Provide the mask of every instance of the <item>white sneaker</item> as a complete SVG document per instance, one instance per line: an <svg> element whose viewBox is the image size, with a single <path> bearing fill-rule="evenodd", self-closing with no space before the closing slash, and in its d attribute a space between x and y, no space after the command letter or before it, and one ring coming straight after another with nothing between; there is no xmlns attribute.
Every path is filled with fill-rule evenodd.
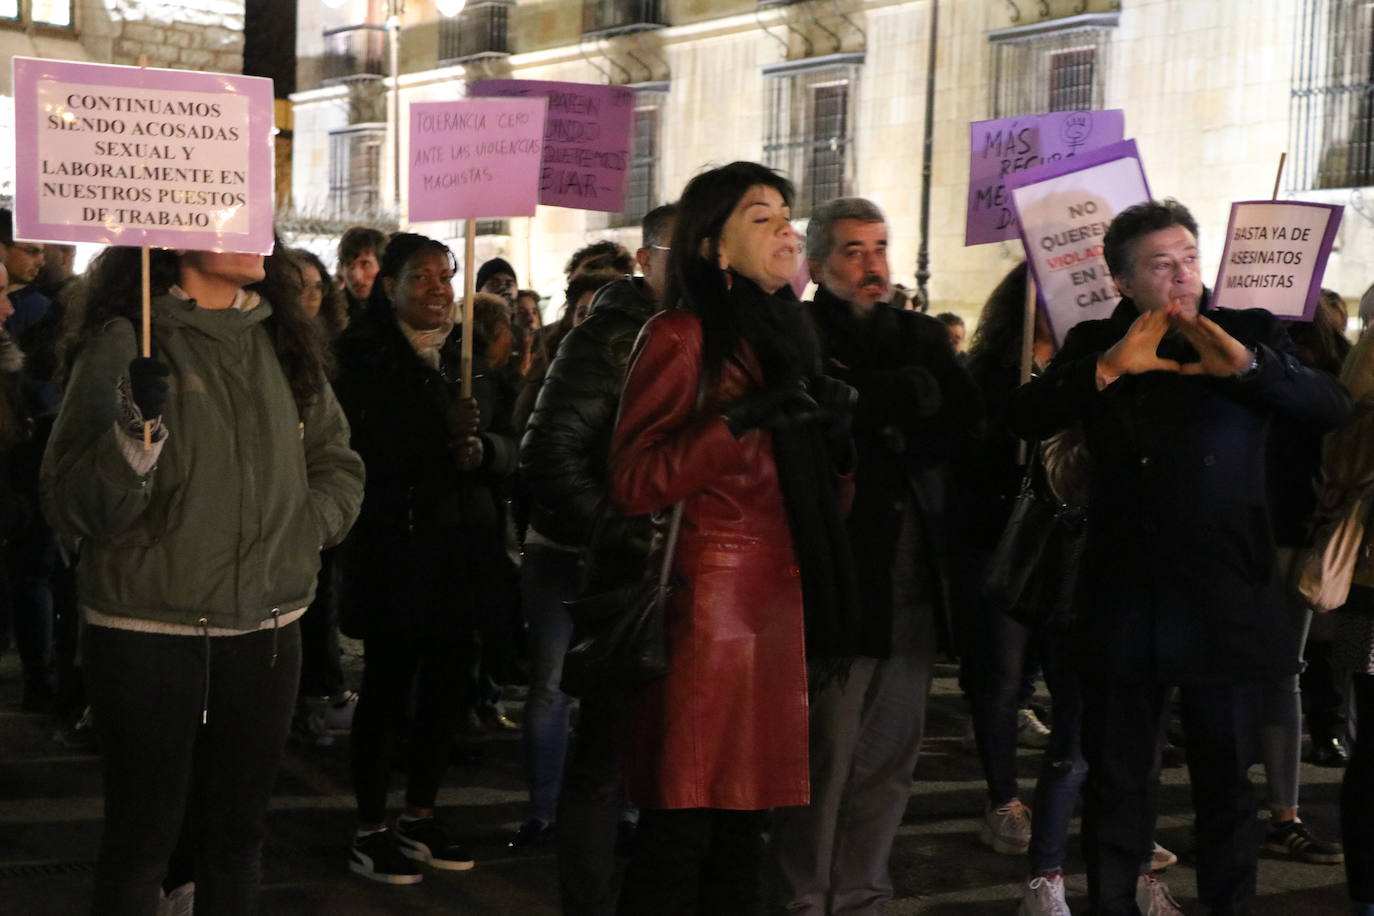
<svg viewBox="0 0 1374 916"><path fill-rule="evenodd" d="M1061 872L1056 874L1034 876L1028 879L1024 888L1018 916L1073 916L1066 902L1063 876Z"/></svg>
<svg viewBox="0 0 1374 916"><path fill-rule="evenodd" d="M1153 845L1151 860L1151 870L1155 872L1161 872L1178 863L1178 856L1156 842Z"/></svg>
<svg viewBox="0 0 1374 916"><path fill-rule="evenodd" d="M162 893L158 903L157 916L192 916L194 907L195 882L187 882L173 889L170 893Z"/></svg>
<svg viewBox="0 0 1374 916"><path fill-rule="evenodd" d="M349 690L338 697L330 698L324 710L324 725L331 735L350 732L359 696L356 692Z"/></svg>
<svg viewBox="0 0 1374 916"><path fill-rule="evenodd" d="M1046 748L1050 745L1051 730L1041 722L1034 711L1029 708L1022 708L1017 711L1017 730L1018 744L1023 747L1032 748Z"/></svg>
<svg viewBox="0 0 1374 916"><path fill-rule="evenodd" d="M1031 836L1031 810L1018 799L1013 799L1006 805L993 809L989 806L984 816L979 839L999 854L1014 855L1021 855L1027 852Z"/></svg>
<svg viewBox="0 0 1374 916"><path fill-rule="evenodd" d="M1186 916L1178 903L1171 895L1166 884L1152 874L1138 876L1136 895L1136 904L1142 916Z"/></svg>

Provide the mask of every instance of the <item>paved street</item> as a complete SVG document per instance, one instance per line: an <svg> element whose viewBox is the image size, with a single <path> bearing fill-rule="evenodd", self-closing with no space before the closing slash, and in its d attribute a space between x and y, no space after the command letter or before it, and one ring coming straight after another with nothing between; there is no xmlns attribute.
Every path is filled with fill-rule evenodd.
<svg viewBox="0 0 1374 916"><path fill-rule="evenodd" d="M349 874L345 866L345 846L353 824L345 738L332 747L308 750L293 745L280 777L269 823L271 835L265 859L267 913L317 916L428 913L552 916L558 912L552 854L509 856L502 845L524 814L519 741L487 741L484 764L453 768L440 800L473 843L478 866L470 873L428 872L422 885L406 888L382 887ZM69 752L52 743L48 720L20 711L16 662L12 653L0 660L0 914L7 916L64 916L86 911L102 812L97 758ZM983 785L974 754L960 745L964 719L951 668L941 668L932 704L930 732L893 860L898 896L885 913L954 915L1015 914L1024 859L995 855L977 842L977 815L982 811ZM1341 868L1263 860L1260 871L1260 915L1336 916L1347 913ZM1159 840L1185 857L1185 863L1170 870L1166 879L1189 913L1197 912L1193 870L1186 865L1189 842L1188 793L1182 770L1166 770ZM1306 819L1328 837L1335 837L1339 771L1304 766ZM1072 851L1070 903L1077 913L1087 906L1076 843ZM1029 793L1039 753L1020 751L1024 789Z"/></svg>

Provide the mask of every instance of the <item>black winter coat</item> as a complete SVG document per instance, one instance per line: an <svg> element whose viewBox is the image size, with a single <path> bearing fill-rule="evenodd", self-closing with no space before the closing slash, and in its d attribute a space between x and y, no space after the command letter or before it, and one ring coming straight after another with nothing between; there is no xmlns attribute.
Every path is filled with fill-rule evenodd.
<svg viewBox="0 0 1374 916"><path fill-rule="evenodd" d="M509 408L503 389L474 362L474 395L480 404L484 455L479 469L459 472L446 418L449 402L459 396L461 327L456 327L441 346L439 371L424 364L406 339L390 308L373 308L337 340L339 372L333 387L351 425L353 447L363 458L367 475L361 515L341 549L341 629L350 636L364 637L385 631L427 635L450 634L472 625L473 582L486 580L469 572L499 562L504 540L497 484L514 471L516 448L507 431Z"/></svg>
<svg viewBox="0 0 1374 916"><path fill-rule="evenodd" d="M919 578L927 584L941 616L943 645L953 654L955 650L946 555L944 466L959 446L962 436L979 422L983 408L977 388L956 357L944 325L932 317L878 303L866 319L854 318L850 306L821 287L808 307L822 347L825 373L856 387L859 397L854 413L853 432L857 456L854 499L847 523L860 585L863 655L887 657L892 628L892 573L902 517L909 500L915 499L922 556L901 560L917 564Z"/></svg>
<svg viewBox="0 0 1374 916"><path fill-rule="evenodd" d="M545 378L520 446L520 472L533 500L531 527L550 539L575 547L589 547L595 539L595 556L590 558L590 580L599 581L598 568L635 575L651 537L647 518L621 518L607 508L607 460L625 376L633 346L645 322L659 309L640 278L626 277L606 285L596 295L584 322L564 336Z"/></svg>
<svg viewBox="0 0 1374 916"><path fill-rule="evenodd" d="M1018 390L1011 404L1011 425L1023 437L1036 440L1081 419L1094 466L1087 547L1082 566L1080 635L1085 673L1125 683L1240 683L1275 678L1297 670L1281 595L1266 493L1266 442L1272 416L1331 428L1350 412L1350 399L1338 381L1301 363L1280 323L1264 310L1209 310L1206 315L1259 356L1259 371L1241 380L1160 371L1122 377L1099 393L1095 382L1097 358L1121 338L1139 313L1133 302L1124 298L1111 317L1075 325L1047 372ZM1197 354L1180 334L1162 340L1158 355L1185 363L1197 361Z"/></svg>

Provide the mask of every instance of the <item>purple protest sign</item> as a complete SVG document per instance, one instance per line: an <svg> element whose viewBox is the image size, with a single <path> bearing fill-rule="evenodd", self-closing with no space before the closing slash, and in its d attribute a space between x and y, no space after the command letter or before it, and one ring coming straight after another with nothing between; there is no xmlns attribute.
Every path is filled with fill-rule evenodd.
<svg viewBox="0 0 1374 916"><path fill-rule="evenodd" d="M270 254L273 246L273 85L270 79L211 73L15 58L13 74L16 138L15 235L33 241L78 242Z"/></svg>
<svg viewBox="0 0 1374 916"><path fill-rule="evenodd" d="M623 208L630 155L634 91L628 87L533 80L484 80L469 85L469 97L512 96L542 97L548 99L539 199L540 204L618 213Z"/></svg>
<svg viewBox="0 0 1374 916"><path fill-rule="evenodd" d="M1018 232L1011 203L1007 195L1007 179L1011 175L1049 163L1054 163L1121 140L1124 136L1124 112L1118 109L1091 111L1065 111L970 123L970 166L965 245L974 245L1016 238Z"/></svg>
<svg viewBox="0 0 1374 916"><path fill-rule="evenodd" d="M496 98L410 104L408 218L413 222L527 216L533 216L537 207L546 103L543 98Z"/></svg>
<svg viewBox="0 0 1374 916"><path fill-rule="evenodd" d="M1059 346L1072 327L1081 321L1110 316L1120 298L1105 264L1102 240L1112 219L1125 208L1152 199L1135 142L1127 140L1009 176L1006 185L1043 310Z"/></svg>
<svg viewBox="0 0 1374 916"><path fill-rule="evenodd" d="M1251 201L1233 203L1220 267L1212 298L1212 306L1231 309L1264 308L1278 317L1311 321L1318 303L1324 271L1343 213L1343 206L1295 201Z"/></svg>

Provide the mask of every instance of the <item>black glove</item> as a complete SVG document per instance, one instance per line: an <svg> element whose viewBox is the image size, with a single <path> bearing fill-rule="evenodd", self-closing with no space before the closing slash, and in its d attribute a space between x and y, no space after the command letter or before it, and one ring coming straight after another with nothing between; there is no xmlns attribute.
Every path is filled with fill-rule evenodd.
<svg viewBox="0 0 1374 916"><path fill-rule="evenodd" d="M752 392L725 406L722 411L722 416L730 430L737 438L750 429L759 428L772 430L814 419L819 413L819 407L814 399L806 392L804 381L791 382Z"/></svg>
<svg viewBox="0 0 1374 916"><path fill-rule="evenodd" d="M826 424L826 434L838 438L846 438L851 435L853 414L858 398L857 390L844 382L826 375L812 377L809 384L809 392L819 406L821 418Z"/></svg>
<svg viewBox="0 0 1374 916"><path fill-rule="evenodd" d="M167 365L155 359L146 357L137 357L129 363L130 393L144 420L148 422L156 421L163 413L169 392L168 379L170 371Z"/></svg>

